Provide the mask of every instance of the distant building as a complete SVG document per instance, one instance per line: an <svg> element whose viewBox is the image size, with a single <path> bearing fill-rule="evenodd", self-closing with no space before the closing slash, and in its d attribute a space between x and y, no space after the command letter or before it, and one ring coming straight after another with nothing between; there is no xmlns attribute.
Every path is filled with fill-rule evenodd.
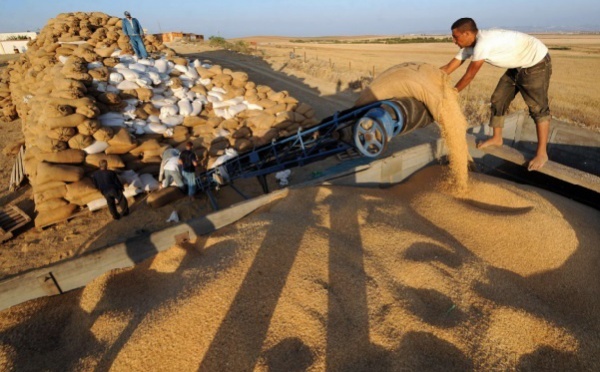
<svg viewBox="0 0 600 372"><path fill-rule="evenodd" d="M196 42L196 41L200 42L204 42L204 37L205 36L191 33L175 32L166 32L168 33L155 34L162 42L185 41Z"/></svg>
<svg viewBox="0 0 600 372"><path fill-rule="evenodd" d="M27 45L29 41L34 39L37 37L37 33L33 32L20 32L18 33L0 33L0 54L15 54L17 51L22 53L27 50Z"/></svg>

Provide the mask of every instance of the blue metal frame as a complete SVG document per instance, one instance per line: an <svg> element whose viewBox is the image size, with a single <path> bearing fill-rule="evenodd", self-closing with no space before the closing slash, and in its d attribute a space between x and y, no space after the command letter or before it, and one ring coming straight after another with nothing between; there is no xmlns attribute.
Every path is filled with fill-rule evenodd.
<svg viewBox="0 0 600 372"><path fill-rule="evenodd" d="M290 168L308 164L348 150L355 147L355 145L342 139L341 133L335 133L353 125L360 118L366 115L383 123L389 139L401 132L404 126L404 117L399 108L391 101L380 101L364 106L337 112L332 116L325 119L319 124L305 130L299 129L295 134L256 148L227 161L221 165L200 174L196 179L199 190L207 193L214 207L216 203L210 189L230 184L236 179L242 179L254 177L264 177L269 174ZM383 106L391 107L395 112L397 120L393 119L383 108Z"/></svg>

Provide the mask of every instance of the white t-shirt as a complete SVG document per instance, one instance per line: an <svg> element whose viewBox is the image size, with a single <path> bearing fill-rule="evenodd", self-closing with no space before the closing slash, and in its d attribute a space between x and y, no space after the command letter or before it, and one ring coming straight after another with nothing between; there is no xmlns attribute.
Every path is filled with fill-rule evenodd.
<svg viewBox="0 0 600 372"><path fill-rule="evenodd" d="M475 47L464 48L459 51L455 58L459 60L465 60L472 57L473 61L478 61L482 60L495 66L503 68L525 68L533 66L540 62L548 54L548 48L538 39L527 34L519 32L499 29L494 29L490 30L479 30L476 39Z"/></svg>
<svg viewBox="0 0 600 372"><path fill-rule="evenodd" d="M169 159L168 159L166 163L165 162L164 170L174 171L178 171L179 169L178 165L179 167L178 161L179 157L177 156L173 156Z"/></svg>

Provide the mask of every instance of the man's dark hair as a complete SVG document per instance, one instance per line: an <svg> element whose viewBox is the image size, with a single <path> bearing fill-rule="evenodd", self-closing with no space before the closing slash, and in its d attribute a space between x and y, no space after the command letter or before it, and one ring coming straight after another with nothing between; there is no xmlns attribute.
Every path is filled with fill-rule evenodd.
<svg viewBox="0 0 600 372"><path fill-rule="evenodd" d="M108 166L107 160L103 159L99 161L99 168L102 170L107 170Z"/></svg>
<svg viewBox="0 0 600 372"><path fill-rule="evenodd" d="M452 24L451 29L452 30L457 29L461 32L465 32L468 31L476 33L478 30L477 26L475 22L472 18L460 18Z"/></svg>
<svg viewBox="0 0 600 372"><path fill-rule="evenodd" d="M193 143L191 141L187 141L189 142L186 142L186 148L193 148Z"/></svg>

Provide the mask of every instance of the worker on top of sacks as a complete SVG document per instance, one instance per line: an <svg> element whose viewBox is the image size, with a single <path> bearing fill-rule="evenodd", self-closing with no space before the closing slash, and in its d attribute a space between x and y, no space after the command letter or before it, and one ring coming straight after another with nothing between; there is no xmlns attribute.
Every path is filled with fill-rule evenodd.
<svg viewBox="0 0 600 372"><path fill-rule="evenodd" d="M455 87L459 92L471 82L483 64L487 62L495 66L508 69L501 78L491 98L492 117L490 125L493 129L493 137L478 145L479 148L502 145L502 130L507 109L517 93L521 94L529 108L529 112L536 124L538 140L538 145L535 157L529 161L528 170L539 170L548 161L547 147L550 119L550 113L548 95L549 82L552 71L551 61L548 49L540 40L529 35L520 32L497 29L487 30L479 30L474 20L470 18L461 18L451 26L453 42L462 49L450 62L440 68L448 74L456 70L466 59L473 57L464 75L457 83Z"/></svg>
<svg viewBox="0 0 600 372"><path fill-rule="evenodd" d="M127 11L124 12L125 18L122 19L122 29L124 34L130 38L130 43L135 53L138 58L144 59L149 58L142 38L144 34L144 32L139 22L136 18L132 18L131 14Z"/></svg>

